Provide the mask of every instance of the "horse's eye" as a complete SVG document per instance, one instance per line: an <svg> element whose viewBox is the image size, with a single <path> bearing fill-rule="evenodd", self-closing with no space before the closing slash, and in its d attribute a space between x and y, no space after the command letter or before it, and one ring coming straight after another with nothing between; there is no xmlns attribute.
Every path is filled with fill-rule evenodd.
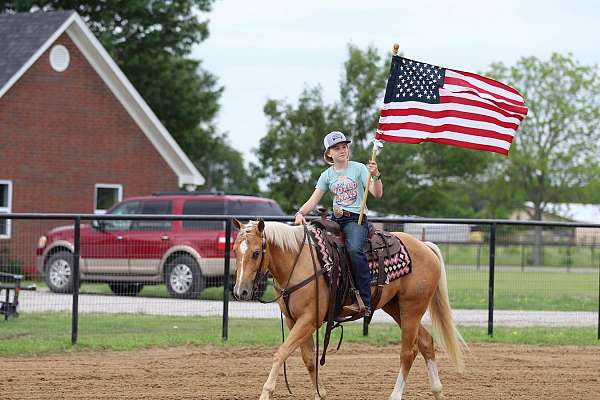
<svg viewBox="0 0 600 400"><path fill-rule="evenodd" d="M252 257L254 258L258 258L260 254L260 251L259 250L255 250L253 253Z"/></svg>

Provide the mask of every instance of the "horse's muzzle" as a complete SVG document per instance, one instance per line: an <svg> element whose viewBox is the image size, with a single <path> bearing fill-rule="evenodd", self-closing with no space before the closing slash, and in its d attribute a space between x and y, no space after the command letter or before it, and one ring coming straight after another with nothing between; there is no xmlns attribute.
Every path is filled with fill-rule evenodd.
<svg viewBox="0 0 600 400"><path fill-rule="evenodd" d="M233 293L234 297L238 300L247 301L252 300L253 291L253 287L252 282L248 283L245 282L240 284L236 283L234 287Z"/></svg>

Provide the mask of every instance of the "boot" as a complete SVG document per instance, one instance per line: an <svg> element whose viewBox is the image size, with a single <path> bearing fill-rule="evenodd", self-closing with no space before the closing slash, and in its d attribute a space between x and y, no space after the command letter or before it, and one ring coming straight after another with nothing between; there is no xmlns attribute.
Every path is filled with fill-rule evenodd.
<svg viewBox="0 0 600 400"><path fill-rule="evenodd" d="M361 316L362 317L367 317L371 315L371 311L369 306L361 308L358 304L354 303L352 304L343 306L343 310L346 312L350 313L353 315Z"/></svg>

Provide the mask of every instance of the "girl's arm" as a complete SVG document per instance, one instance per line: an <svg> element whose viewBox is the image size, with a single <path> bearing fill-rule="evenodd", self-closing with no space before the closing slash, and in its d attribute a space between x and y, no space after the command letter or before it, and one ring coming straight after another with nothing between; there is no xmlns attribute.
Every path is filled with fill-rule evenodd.
<svg viewBox="0 0 600 400"><path fill-rule="evenodd" d="M308 200L299 209L296 215L294 223L297 224L301 224L306 223L304 216L310 212L316 207L323 196L324 192L319 189L315 189L315 190Z"/></svg>

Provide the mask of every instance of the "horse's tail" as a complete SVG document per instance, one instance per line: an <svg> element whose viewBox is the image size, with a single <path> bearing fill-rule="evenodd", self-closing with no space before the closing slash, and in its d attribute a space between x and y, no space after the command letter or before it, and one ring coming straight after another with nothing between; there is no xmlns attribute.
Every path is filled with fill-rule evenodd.
<svg viewBox="0 0 600 400"><path fill-rule="evenodd" d="M441 273L438 285L429 306L429 310L433 328L439 335L438 339L439 345L445 348L451 361L460 373L464 370L463 351L469 348L454 323L450 306L448 292L446 273L444 259L438 246L430 241L424 243L435 252L440 262Z"/></svg>

